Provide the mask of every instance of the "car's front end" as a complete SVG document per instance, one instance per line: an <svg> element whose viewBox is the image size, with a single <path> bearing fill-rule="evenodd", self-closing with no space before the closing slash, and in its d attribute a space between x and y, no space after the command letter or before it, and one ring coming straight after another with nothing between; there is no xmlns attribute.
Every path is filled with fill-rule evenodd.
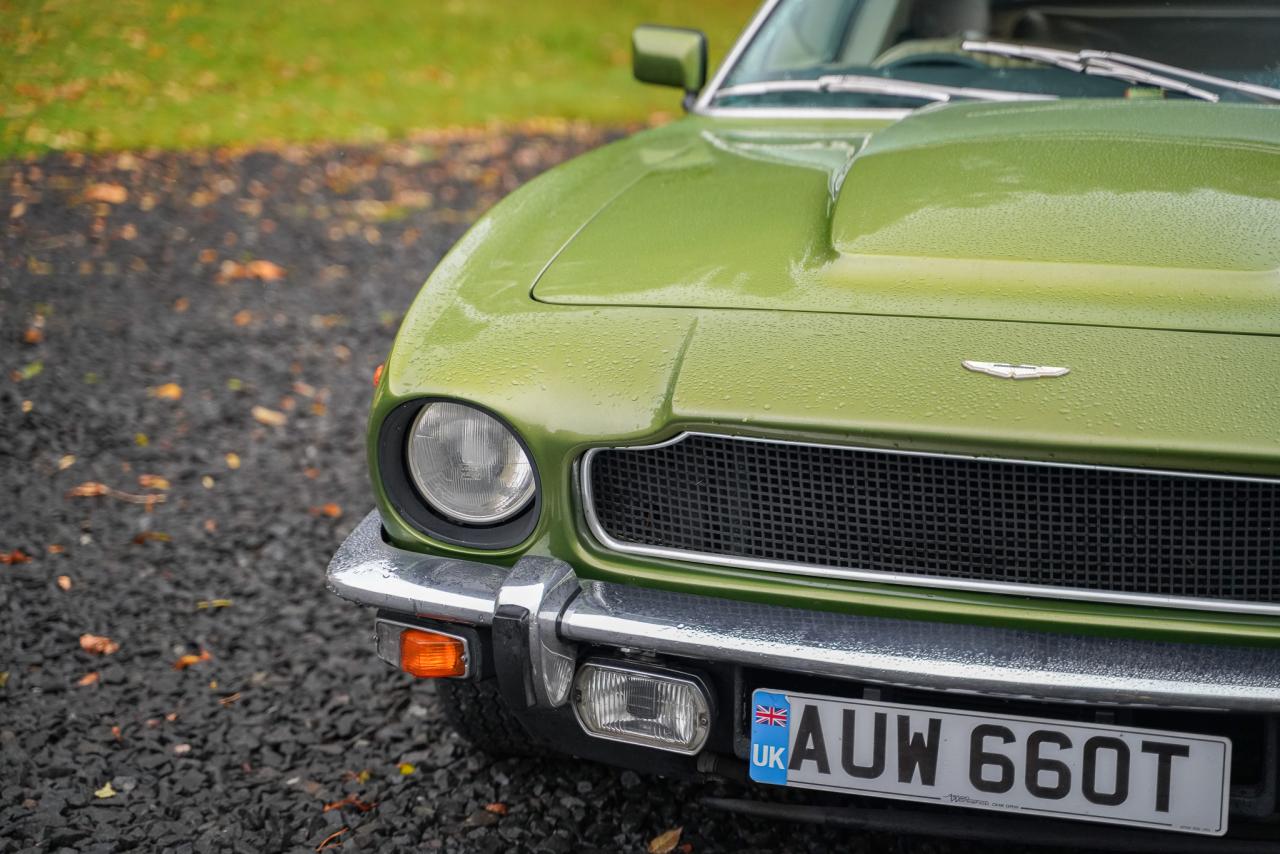
<svg viewBox="0 0 1280 854"><path fill-rule="evenodd" d="M405 320L374 397L368 449L378 505L333 558L328 581L337 594L375 608L378 655L418 675L439 677L477 722L516 721L521 729L496 735L669 775L705 773L842 794L784 809L787 815L879 827L1160 849L1267 850L1280 840L1280 346L1280 133L1276 106L1155 99L993 99L965 80L968 104L932 110L750 106L750 98L792 98L799 87L739 89L714 104L720 74L689 118L589 154L521 189L478 223L437 269ZM856 97L893 98L863 78L843 77ZM965 807L1018 814L976 826ZM779 805L746 800L726 807L769 814ZM696 60L661 72L696 73ZM746 40L769 22L770 3Z"/></svg>

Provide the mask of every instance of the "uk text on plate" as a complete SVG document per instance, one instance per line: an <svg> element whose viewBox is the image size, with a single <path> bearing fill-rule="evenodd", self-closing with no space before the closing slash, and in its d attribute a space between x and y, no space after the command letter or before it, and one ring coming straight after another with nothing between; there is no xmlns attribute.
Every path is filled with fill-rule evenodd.
<svg viewBox="0 0 1280 854"><path fill-rule="evenodd" d="M1229 796L1230 740L1219 737L914 706L762 690L753 693L750 775L758 782L967 807L1213 835L1226 833Z"/></svg>

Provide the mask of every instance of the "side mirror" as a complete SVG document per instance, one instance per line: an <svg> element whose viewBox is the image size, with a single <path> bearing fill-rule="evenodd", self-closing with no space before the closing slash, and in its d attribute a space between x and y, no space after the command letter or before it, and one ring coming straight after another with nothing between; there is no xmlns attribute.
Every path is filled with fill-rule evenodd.
<svg viewBox="0 0 1280 854"><path fill-rule="evenodd" d="M690 95L701 90L706 80L707 64L707 39L701 31L689 29L654 25L641 25L634 30L632 39L634 76L638 81L680 88Z"/></svg>

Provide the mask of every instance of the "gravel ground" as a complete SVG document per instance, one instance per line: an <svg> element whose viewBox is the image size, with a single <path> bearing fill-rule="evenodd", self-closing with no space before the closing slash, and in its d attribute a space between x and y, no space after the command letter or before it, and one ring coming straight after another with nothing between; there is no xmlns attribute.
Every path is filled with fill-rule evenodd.
<svg viewBox="0 0 1280 854"><path fill-rule="evenodd" d="M369 614L326 593L322 573L332 551L371 505L362 452L371 376L422 279L477 213L541 169L603 141L598 131L572 130L548 137L456 136L374 148L50 157L0 166L0 554L0 851L237 851L314 850L641 851L663 831L683 827L682 851L880 851L901 848L896 840L726 816L699 805L702 796L735 793L727 785L678 783L566 760L492 762L445 729L431 687L385 668L372 654ZM962 850L926 842L913 850Z"/></svg>

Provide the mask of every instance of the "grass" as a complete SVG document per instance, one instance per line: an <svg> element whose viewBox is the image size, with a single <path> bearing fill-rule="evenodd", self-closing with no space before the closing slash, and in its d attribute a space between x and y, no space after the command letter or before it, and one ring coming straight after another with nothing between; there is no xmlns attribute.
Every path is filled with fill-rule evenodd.
<svg viewBox="0 0 1280 854"><path fill-rule="evenodd" d="M465 0L0 0L0 156L53 149L183 148L276 141L373 140L402 137L418 129L524 122L548 118L624 124L679 110L679 92L635 83L630 74L629 33L637 23L656 22L698 27L708 33L714 66L753 12L757 0Z"/></svg>

